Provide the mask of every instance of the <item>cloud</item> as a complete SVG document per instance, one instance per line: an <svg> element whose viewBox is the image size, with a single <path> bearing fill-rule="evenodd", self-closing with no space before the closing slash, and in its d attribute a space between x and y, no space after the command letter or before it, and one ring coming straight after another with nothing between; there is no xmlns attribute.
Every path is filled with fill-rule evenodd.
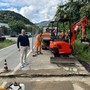
<svg viewBox="0 0 90 90"><path fill-rule="evenodd" d="M0 7L5 7L3 6L8 7L10 6L9 3L6 3L0 2Z"/></svg>
<svg viewBox="0 0 90 90"><path fill-rule="evenodd" d="M53 18L55 14L57 9L57 5L60 4L61 0L17 0L19 1L15 0L3 0L5 1L1 0L3 1L3 4L7 4L8 6L7 10L15 11L15 12L19 13L29 19L30 21L35 22L39 22L49 20Z"/></svg>
<svg viewBox="0 0 90 90"><path fill-rule="evenodd" d="M18 9L13 7L9 8L8 7L7 10L13 11L17 13L19 13ZM2 9L2 10L6 10L6 9Z"/></svg>

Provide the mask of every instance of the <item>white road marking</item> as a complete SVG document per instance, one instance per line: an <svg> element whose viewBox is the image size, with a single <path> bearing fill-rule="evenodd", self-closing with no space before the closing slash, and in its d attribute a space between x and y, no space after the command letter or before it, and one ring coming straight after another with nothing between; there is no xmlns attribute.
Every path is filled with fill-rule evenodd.
<svg viewBox="0 0 90 90"><path fill-rule="evenodd" d="M10 74L14 74L20 67L20 63L19 63L12 73ZM28 58L29 54L33 51L31 49L27 55Z"/></svg>
<svg viewBox="0 0 90 90"><path fill-rule="evenodd" d="M15 68L11 74L15 74L15 73L20 67L20 63L19 63L16 68ZM28 57L32 51L32 49L28 52L27 57ZM35 47L36 46L32 47L35 48Z"/></svg>
<svg viewBox="0 0 90 90"><path fill-rule="evenodd" d="M3 82L3 83L0 87L4 88L6 86L7 82Z"/></svg>
<svg viewBox="0 0 90 90"><path fill-rule="evenodd" d="M73 83L74 90L86 90L81 87L76 83L74 85Z"/></svg>

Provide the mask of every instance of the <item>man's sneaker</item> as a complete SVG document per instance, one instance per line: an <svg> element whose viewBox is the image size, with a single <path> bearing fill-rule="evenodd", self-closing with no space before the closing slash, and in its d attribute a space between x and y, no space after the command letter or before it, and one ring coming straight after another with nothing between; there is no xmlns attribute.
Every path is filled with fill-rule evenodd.
<svg viewBox="0 0 90 90"><path fill-rule="evenodd" d="M24 65L20 64L22 65L19 67L24 68Z"/></svg>
<svg viewBox="0 0 90 90"><path fill-rule="evenodd" d="M30 63L24 62L23 63L24 65L28 65Z"/></svg>

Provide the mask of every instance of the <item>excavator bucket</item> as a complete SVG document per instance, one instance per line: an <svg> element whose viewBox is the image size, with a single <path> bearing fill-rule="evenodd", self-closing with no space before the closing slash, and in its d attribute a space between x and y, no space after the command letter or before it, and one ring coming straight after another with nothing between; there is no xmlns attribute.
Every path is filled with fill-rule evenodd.
<svg viewBox="0 0 90 90"><path fill-rule="evenodd" d="M74 57L71 56L67 57L50 57L50 63L63 65L65 66L69 66L67 65L72 66L70 65L74 66L75 66L75 64L78 60Z"/></svg>

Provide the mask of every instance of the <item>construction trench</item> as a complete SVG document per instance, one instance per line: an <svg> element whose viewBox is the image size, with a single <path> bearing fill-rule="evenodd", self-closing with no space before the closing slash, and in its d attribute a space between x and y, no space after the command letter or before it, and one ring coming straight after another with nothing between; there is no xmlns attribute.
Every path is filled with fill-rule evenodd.
<svg viewBox="0 0 90 90"><path fill-rule="evenodd" d="M10 74L10 72L7 74L3 74L5 73L0 74L0 79L2 82L6 82L8 83L4 86L7 87L13 83L15 82L19 83L23 83L25 86L25 90L90 90L90 72L86 70L85 66L81 65L83 64L79 62L78 59L77 59L71 55L68 57L62 57L64 56L60 57L54 58L52 53L48 50L42 50L43 54L41 56L41 54L34 57L32 56L34 53L34 52L29 55L28 59L29 65L28 65L24 68L19 68L14 74ZM8 88L7 90L9 90Z"/></svg>

